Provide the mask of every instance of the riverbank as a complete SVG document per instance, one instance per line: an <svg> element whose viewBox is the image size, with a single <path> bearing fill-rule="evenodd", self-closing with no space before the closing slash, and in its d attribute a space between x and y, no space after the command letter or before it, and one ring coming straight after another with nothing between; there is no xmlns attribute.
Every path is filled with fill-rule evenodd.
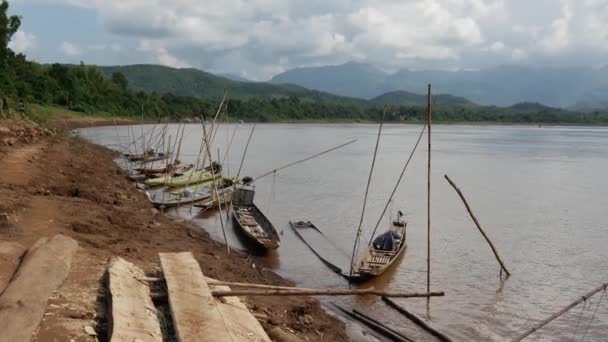
<svg viewBox="0 0 608 342"><path fill-rule="evenodd" d="M39 237L62 233L76 239L80 246L66 282L50 300L43 320L32 341L70 340L79 341L91 341L95 339L84 332L83 326L93 326L101 341L106 340L105 294L103 280L105 268L110 257L120 256L141 267L149 274L158 274L158 252L192 251L205 275L221 280L286 285L291 283L268 270L256 258L227 253L224 245L214 241L200 228L169 219L151 207L145 196L130 183L114 163L115 153L102 147L91 144L62 130L92 123L109 124L97 119L73 121L66 117L60 118L48 129L20 119L0 120L0 139L11 138L10 144L0 144L0 239L17 242L27 247L32 245ZM344 324L326 313L317 301L307 298L258 297L246 299L247 305L267 330L277 326L305 340L347 341ZM40 274L40 282L44 281L44 275Z"/></svg>

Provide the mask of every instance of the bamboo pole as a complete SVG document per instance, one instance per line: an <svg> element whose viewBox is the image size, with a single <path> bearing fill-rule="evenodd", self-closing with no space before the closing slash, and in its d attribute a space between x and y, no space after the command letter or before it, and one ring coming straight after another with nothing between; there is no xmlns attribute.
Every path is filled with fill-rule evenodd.
<svg viewBox="0 0 608 342"><path fill-rule="evenodd" d="M470 216L480 232L490 246L496 258L500 265L502 271L503 269L506 274L508 278L510 274L499 255L497 250L485 232L480 225L477 219L471 209L467 201L461 191L453 181L446 175L443 175L448 182L455 190L458 194L463 202Z"/></svg>
<svg viewBox="0 0 608 342"><path fill-rule="evenodd" d="M211 167L210 170L212 178L211 186L212 190L212 193L215 198L219 198L217 194L217 186L216 182L215 173L212 161L212 155L211 155L209 138L207 135L206 126L204 121L202 125L203 127L203 131L206 149L209 159ZM230 253L230 247L227 238L225 230L224 223L222 216L222 209L221 204L218 199L218 209L220 213L219 217L220 219L221 227L226 246L228 255ZM221 183L223 181L220 176Z"/></svg>
<svg viewBox="0 0 608 342"><path fill-rule="evenodd" d="M453 342L453 340L444 334L437 330L431 326L420 317L410 312L389 298L385 297L382 297L382 300L390 306L424 329L440 340L444 342Z"/></svg>
<svg viewBox="0 0 608 342"><path fill-rule="evenodd" d="M302 290L295 288L291 290L248 290L226 291L212 291L213 296L217 297L234 296L346 296L369 295L390 297L399 298L414 298L427 297L444 296L444 292L415 293L389 292L378 290L372 288L368 289L360 289L356 290L348 289L308 289Z"/></svg>
<svg viewBox="0 0 608 342"><path fill-rule="evenodd" d="M428 132L427 130L428 138L428 152L427 175L427 292L431 291L430 290L430 285L431 269L430 262L431 254L430 256L431 246L431 201L431 137L432 115L431 92L431 84L428 85L427 102L427 120Z"/></svg>
<svg viewBox="0 0 608 342"><path fill-rule="evenodd" d="M512 340L512 342L517 342L521 341L538 330L557 318L564 314L582 302L585 301L597 293L601 291L607 291L608 283L605 283L601 285L590 291L572 303L562 309L558 312L552 315L546 319L536 324Z"/></svg>
<svg viewBox="0 0 608 342"><path fill-rule="evenodd" d="M220 286L238 287L247 288L263 289L274 290L297 291L313 291L316 289L305 288L301 288L284 286L280 286L261 284L245 283L239 282L235 282L221 281L209 278L206 278L206 280L209 285Z"/></svg>
<svg viewBox="0 0 608 342"><path fill-rule="evenodd" d="M357 252L358 244L360 239L361 231L365 213L367 200L370 186L372 178L378 150L381 135L385 117L387 110L388 106L385 106L382 117L379 127L373 156L369 174L366 187L362 209L360 219L357 230L352 252L351 261L350 265L349 278L352 278L354 269L355 256Z"/></svg>

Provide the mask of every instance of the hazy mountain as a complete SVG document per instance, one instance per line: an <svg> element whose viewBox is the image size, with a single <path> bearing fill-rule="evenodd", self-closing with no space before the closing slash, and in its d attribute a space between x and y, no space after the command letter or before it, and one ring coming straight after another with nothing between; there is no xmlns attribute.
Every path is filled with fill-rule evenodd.
<svg viewBox="0 0 608 342"><path fill-rule="evenodd" d="M274 77L271 81L275 83L288 83L300 85L312 89L316 89L345 96L353 96L371 99L384 93L399 90L416 93L425 93L427 83L432 83L434 93L444 93L465 98L480 104L506 106L521 102L538 102L555 107L569 107L583 104L588 107L598 106L606 102L605 98L608 97L608 68L596 69L579 67L567 68L536 68L520 66L502 66L476 71L421 71L401 70L391 74L387 74L369 65L357 63L347 63L342 65L332 66L301 68L287 71Z"/></svg>
<svg viewBox="0 0 608 342"><path fill-rule="evenodd" d="M231 80L241 82L253 82L250 80L235 74L227 73L217 73L219 74L215 74L215 75Z"/></svg>
<svg viewBox="0 0 608 342"><path fill-rule="evenodd" d="M427 95L422 95L400 90L383 94L370 100L371 103L379 105L397 105L420 106L427 106ZM464 98L446 94L441 94L432 96L432 101L433 105L448 106L476 106L476 104Z"/></svg>
<svg viewBox="0 0 608 342"><path fill-rule="evenodd" d="M246 99L254 97L284 97L295 96L306 99L312 99L318 101L328 101L340 103L365 103L360 99L346 98L294 85L280 85L263 82L243 82L235 81L193 68L187 68L179 69L156 65L130 65L128 66L99 66L100 70L106 75L110 75L114 72L118 71L124 74L128 80L130 89L140 90L162 94L170 93L176 95L209 98L221 98L225 90L229 90L229 97L235 99Z"/></svg>
<svg viewBox="0 0 608 342"><path fill-rule="evenodd" d="M385 80L388 75L382 71L370 65L354 62L350 62L342 65L300 68L293 69L280 74L272 78L271 82L279 84L296 84L311 89L315 89L339 95L364 98L368 99L381 94L388 90L382 87Z"/></svg>

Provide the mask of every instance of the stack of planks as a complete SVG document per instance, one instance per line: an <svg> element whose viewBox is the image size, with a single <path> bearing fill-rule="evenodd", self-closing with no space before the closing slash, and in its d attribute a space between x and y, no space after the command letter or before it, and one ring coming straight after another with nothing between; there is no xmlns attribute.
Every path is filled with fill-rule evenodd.
<svg viewBox="0 0 608 342"><path fill-rule="evenodd" d="M7 242L0 242L0 329L2 341L23 342L30 341L41 321L47 306L48 299L63 283L68 276L73 258L78 248L78 243L71 238L63 235L57 235L50 239L41 238L25 252L25 248L18 244Z"/></svg>
<svg viewBox="0 0 608 342"><path fill-rule="evenodd" d="M192 341L230 341L234 342L249 341L270 342L270 339L260 324L237 297L227 297L220 299L215 299L212 294L212 290L231 290L226 286L208 285L198 263L190 252L182 253L159 253L162 271L166 282L170 310L177 341L183 342ZM129 341L156 342L162 341L162 334L154 305L151 300L149 288L143 271L136 266L120 258L114 258L108 267L108 279L111 298L110 326L111 342Z"/></svg>

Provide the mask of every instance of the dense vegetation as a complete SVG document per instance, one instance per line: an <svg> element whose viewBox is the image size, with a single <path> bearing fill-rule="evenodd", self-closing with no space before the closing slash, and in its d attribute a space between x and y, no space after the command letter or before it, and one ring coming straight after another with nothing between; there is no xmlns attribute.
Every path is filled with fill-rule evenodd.
<svg viewBox="0 0 608 342"><path fill-rule="evenodd" d="M376 121L380 119L384 104L390 103L391 107L386 119L390 121L422 121L425 116L425 108L420 102L423 96L402 92L391 93L371 101L336 96L295 86L233 81L200 71L189 69L182 70L153 66L109 67L100 68L83 64L77 65L43 65L27 60L25 55L14 53L7 45L20 26L21 18L7 15L8 3L2 0L0 7L0 97L8 100L14 112L18 100L23 99L27 106L32 103L47 106L59 106L74 111L92 114L105 113L109 115L130 116L140 116L143 111L148 118L168 117L175 119L213 114L225 89L229 90L228 114L230 118L254 121L281 121L304 120L327 121ZM506 108L478 106L460 98L446 96L435 98L434 120L447 122L562 123L608 124L608 112L598 112L583 114L556 109L536 104L522 104ZM184 89L190 89L190 93L184 94Z"/></svg>

